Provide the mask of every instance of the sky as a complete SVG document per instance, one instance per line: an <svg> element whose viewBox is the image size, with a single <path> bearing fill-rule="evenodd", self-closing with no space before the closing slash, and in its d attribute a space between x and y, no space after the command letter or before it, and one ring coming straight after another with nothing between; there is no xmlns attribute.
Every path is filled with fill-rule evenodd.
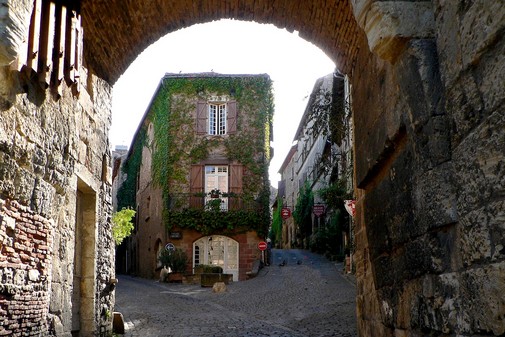
<svg viewBox="0 0 505 337"><path fill-rule="evenodd" d="M277 187L277 182L280 178L278 171L293 142L294 136L310 95L317 79L333 72L336 65L319 48L298 36L297 32L291 33L271 25L232 20L222 20L209 23L196 25L168 34L143 51L113 86L112 115L112 124L109 136L112 149L117 145L129 146L139 123L162 77L167 73L184 73L213 72L225 74L268 74L273 82L275 111L273 128L274 136L274 156L270 164L269 175L272 186Z"/></svg>

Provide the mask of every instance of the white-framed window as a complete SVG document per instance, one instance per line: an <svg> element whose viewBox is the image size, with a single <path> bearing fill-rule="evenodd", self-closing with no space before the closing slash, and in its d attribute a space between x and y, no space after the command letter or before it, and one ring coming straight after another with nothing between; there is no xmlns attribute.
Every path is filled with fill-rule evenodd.
<svg viewBox="0 0 505 337"><path fill-rule="evenodd" d="M208 129L208 133L211 135L225 135L227 128L227 111L226 104L220 104L210 103L208 106L208 111L209 115L208 122L209 120Z"/></svg>
<svg viewBox="0 0 505 337"><path fill-rule="evenodd" d="M212 201L221 200L221 210L228 210L228 197L223 197L222 193L228 193L228 166L218 165L206 165L205 168L205 184L206 204ZM219 195L213 195L212 192L215 191L219 191Z"/></svg>

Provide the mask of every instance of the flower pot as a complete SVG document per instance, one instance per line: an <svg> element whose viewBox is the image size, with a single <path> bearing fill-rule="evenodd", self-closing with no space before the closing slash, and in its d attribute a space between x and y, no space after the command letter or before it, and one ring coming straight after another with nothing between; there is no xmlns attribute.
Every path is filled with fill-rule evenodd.
<svg viewBox="0 0 505 337"><path fill-rule="evenodd" d="M182 283L183 278L183 274L181 273L175 272L173 273L169 273L168 276L168 282L175 283Z"/></svg>

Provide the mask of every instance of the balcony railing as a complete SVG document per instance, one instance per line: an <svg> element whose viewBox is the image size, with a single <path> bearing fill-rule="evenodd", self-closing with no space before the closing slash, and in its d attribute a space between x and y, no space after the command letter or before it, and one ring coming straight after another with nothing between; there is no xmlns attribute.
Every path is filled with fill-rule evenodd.
<svg viewBox="0 0 505 337"><path fill-rule="evenodd" d="M248 195L248 197L241 194L229 193L221 193L217 195L213 195L201 192L202 193L184 193L170 194L168 206L169 210L176 211L181 211L187 209L212 210L219 210L223 211L234 210L241 210L254 211L260 209L260 204Z"/></svg>

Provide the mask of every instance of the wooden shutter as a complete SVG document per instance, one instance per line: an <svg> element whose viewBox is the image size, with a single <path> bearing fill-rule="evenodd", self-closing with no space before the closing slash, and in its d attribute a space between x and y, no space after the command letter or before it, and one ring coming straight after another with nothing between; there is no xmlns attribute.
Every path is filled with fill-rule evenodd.
<svg viewBox="0 0 505 337"><path fill-rule="evenodd" d="M207 106L206 102L199 102L197 103L196 124L196 133L199 134L206 134L207 132Z"/></svg>
<svg viewBox="0 0 505 337"><path fill-rule="evenodd" d="M239 164L231 164L229 167L229 192L233 193L238 195L230 198L229 203L229 209L233 210L242 208L241 198L242 188L243 165Z"/></svg>
<svg viewBox="0 0 505 337"><path fill-rule="evenodd" d="M192 165L190 175L190 208L199 208L203 207L204 198L200 196L196 196L193 194L203 192L203 165Z"/></svg>
<svg viewBox="0 0 505 337"><path fill-rule="evenodd" d="M232 134L236 133L237 129L237 102L235 101L229 101L227 104L227 132L228 134Z"/></svg>

